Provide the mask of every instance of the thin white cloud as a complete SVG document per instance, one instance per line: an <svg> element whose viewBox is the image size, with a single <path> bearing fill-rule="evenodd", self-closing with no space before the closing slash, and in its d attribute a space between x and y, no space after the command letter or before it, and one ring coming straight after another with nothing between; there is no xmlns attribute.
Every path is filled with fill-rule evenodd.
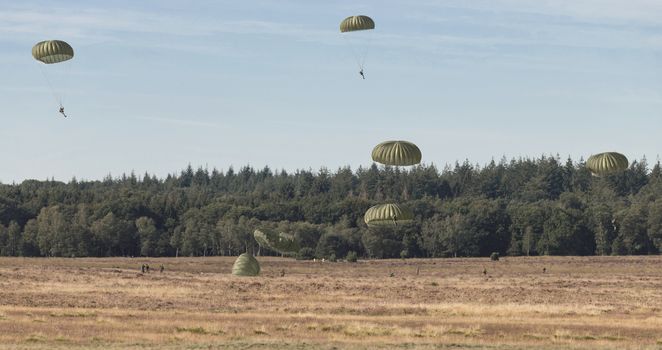
<svg viewBox="0 0 662 350"><path fill-rule="evenodd" d="M66 8L47 9L24 7L5 9L0 15L0 33L9 34L39 34L48 33L52 35L83 39L120 40L114 34L127 33L150 34L181 36L209 36L221 33L244 34L255 34L297 36L305 39L325 33L297 24L248 19L240 20L226 20L220 19L208 20L190 17L151 13L138 11L93 9L73 11Z"/></svg>
<svg viewBox="0 0 662 350"><path fill-rule="evenodd" d="M487 11L494 13L524 13L548 16L562 16L581 21L606 23L611 22L637 24L658 25L662 24L662 2L658 0L469 0L447 0L442 2L438 1L427 1L425 6L436 7L454 7L463 9Z"/></svg>
<svg viewBox="0 0 662 350"><path fill-rule="evenodd" d="M646 22L632 22L617 24L608 21L592 23L577 20L577 18L561 17L554 12L541 11L532 16L531 13L523 12L525 8L505 6L500 7L491 3L482 7L477 6L475 2L466 2L462 11L443 12L444 8L439 8L435 11L414 11L406 16L409 21L418 22L432 28L437 28L436 32L426 36L424 31L422 37L432 43L481 47L508 46L525 47L529 46L548 47L603 49L658 49L662 48L659 38L662 28L652 27Z"/></svg>
<svg viewBox="0 0 662 350"><path fill-rule="evenodd" d="M136 119L147 121L150 121L175 125L184 126L196 127L217 128L227 128L227 126L216 123L186 119L165 118L155 117L136 117Z"/></svg>
<svg viewBox="0 0 662 350"><path fill-rule="evenodd" d="M80 45L91 45L102 43L170 49L207 54L226 55L233 51L214 45L207 45L197 40L222 34L284 36L300 41L324 43L328 45L342 45L336 31L316 28L314 24L278 22L243 18L233 19L210 19L165 13L121 10L52 8L47 9L25 6L17 6L0 12L0 35L6 40L23 41L23 37L13 38L15 34L43 37L43 32L55 37L78 39ZM529 18L517 17L496 18L487 25L480 12L471 15L455 16L451 20L480 30L473 33L442 33L438 30L432 32L407 28L403 33L393 30L375 31L371 45L386 48L406 48L449 57L470 57L485 58L504 53L503 47L560 47L580 49L662 49L661 34L646 33L627 27L587 26L575 23L560 23L556 20L536 22ZM467 10L510 14L535 13L549 17L566 15L581 19L633 20L640 24L662 23L662 1L634 0L627 2L616 0L537 1L513 0L451 0L443 2L431 2L420 6L421 10L409 10L400 22L419 20L434 22L451 21L442 11L434 11L429 8L455 7ZM196 38L191 43L176 39L167 40L167 36ZM599 9L598 13L587 11L592 5Z"/></svg>

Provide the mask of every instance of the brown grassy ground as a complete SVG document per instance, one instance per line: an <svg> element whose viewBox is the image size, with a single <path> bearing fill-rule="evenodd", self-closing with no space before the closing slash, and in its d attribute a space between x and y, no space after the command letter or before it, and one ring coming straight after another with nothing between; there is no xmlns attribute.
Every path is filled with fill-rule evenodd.
<svg viewBox="0 0 662 350"><path fill-rule="evenodd" d="M565 257L503 258L496 263L485 259L432 259L364 261L355 264L303 261L275 258L259 258L263 272L259 278L242 278L229 275L234 258L208 258L148 259L40 259L0 258L0 349L53 349L66 348L89 349L221 349L240 348L263 349L381 349L385 348L414 349L470 348L475 349L624 349L662 349L662 257ZM141 263L149 263L153 271L147 275L139 272ZM156 271L163 263L167 270L162 274Z"/></svg>

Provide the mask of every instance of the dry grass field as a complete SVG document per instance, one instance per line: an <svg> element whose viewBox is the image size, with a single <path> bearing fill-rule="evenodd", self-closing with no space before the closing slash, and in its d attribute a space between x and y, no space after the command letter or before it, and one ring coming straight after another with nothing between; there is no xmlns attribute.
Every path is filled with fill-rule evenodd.
<svg viewBox="0 0 662 350"><path fill-rule="evenodd" d="M118 258L100 259L0 258L0 349L309 349L447 349L662 349L662 257L565 257L505 258L493 263L486 258L361 261L354 264L304 261L276 258L259 258L263 272L259 278L230 276L233 258ZM149 263L153 271L142 275L139 270L142 263ZM163 274L157 270L162 263L166 267Z"/></svg>

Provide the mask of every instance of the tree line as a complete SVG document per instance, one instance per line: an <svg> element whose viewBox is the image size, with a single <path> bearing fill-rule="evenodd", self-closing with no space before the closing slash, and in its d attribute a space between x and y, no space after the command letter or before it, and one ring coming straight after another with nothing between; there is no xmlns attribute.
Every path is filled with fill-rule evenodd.
<svg viewBox="0 0 662 350"><path fill-rule="evenodd" d="M278 230L294 234L301 247L301 256L343 258L350 252L373 258L416 257L489 256L493 251L505 255L609 255L658 254L662 249L662 173L659 161L650 168L646 159L634 161L625 172L598 178L591 175L583 161L562 160L557 155L536 158L504 159L480 166L465 161L439 170L433 165L422 165L407 169L374 165L353 170L346 166L333 172L323 168L319 170L273 171L268 167L257 170L249 166L223 171L189 167L178 173L162 178L147 174L141 177L131 174L115 178L108 176L100 181L79 181L74 178L70 182L26 180L19 184L0 184L0 256L61 256L65 257L237 255L246 251L264 255L277 254L259 247L253 238L255 228ZM369 228L363 223L363 214L371 205L394 202L410 206L417 218L412 224Z"/></svg>

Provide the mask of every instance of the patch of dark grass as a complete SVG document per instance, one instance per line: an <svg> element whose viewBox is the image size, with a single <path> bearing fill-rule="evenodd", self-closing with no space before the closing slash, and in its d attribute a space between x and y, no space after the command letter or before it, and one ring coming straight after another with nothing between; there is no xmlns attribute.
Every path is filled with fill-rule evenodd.
<svg viewBox="0 0 662 350"><path fill-rule="evenodd" d="M209 334L209 332L205 329L202 327L177 327L176 330L178 332L186 332L194 334Z"/></svg>
<svg viewBox="0 0 662 350"><path fill-rule="evenodd" d="M29 335L25 340L25 342L32 343L45 342L46 340L46 339L43 335L31 334L33 335Z"/></svg>
<svg viewBox="0 0 662 350"><path fill-rule="evenodd" d="M78 312L74 313L50 313L49 315L52 317L61 317L74 318L95 317L97 316L97 314L93 312Z"/></svg>

